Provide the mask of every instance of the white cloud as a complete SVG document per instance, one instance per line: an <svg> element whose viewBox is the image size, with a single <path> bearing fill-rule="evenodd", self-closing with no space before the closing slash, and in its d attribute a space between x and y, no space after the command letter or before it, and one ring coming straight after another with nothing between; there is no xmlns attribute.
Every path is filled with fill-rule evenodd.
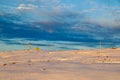
<svg viewBox="0 0 120 80"><path fill-rule="evenodd" d="M59 12L63 10L69 10L73 9L74 6L75 8L75 5L71 4L67 5L69 4L65 4L61 3L61 4L53 6L52 7L53 10Z"/></svg>
<svg viewBox="0 0 120 80"><path fill-rule="evenodd" d="M96 8L90 8L92 9L87 9L80 12L81 13L89 13L94 12L98 9Z"/></svg>
<svg viewBox="0 0 120 80"><path fill-rule="evenodd" d="M33 4L21 4L16 8L19 10L33 10L37 8L38 7L40 8L36 10L46 10L49 11L50 10L51 11L55 11L56 13L59 12L68 10L72 10L73 9L75 5L71 3L72 4L67 4L63 2L61 1L63 0L25 0L26 3L33 3ZM35 3L35 4L37 3L40 5L35 6L37 5L32 5ZM40 12L41 12L42 11L40 11Z"/></svg>
<svg viewBox="0 0 120 80"><path fill-rule="evenodd" d="M118 19L118 21L114 19L111 19L111 20L103 18L104 19L96 19L93 18L86 20L88 22L97 24L103 27L111 27L120 28L120 24Z"/></svg>
<svg viewBox="0 0 120 80"><path fill-rule="evenodd" d="M38 7L36 5L30 4L21 4L16 8L19 10L34 10Z"/></svg>

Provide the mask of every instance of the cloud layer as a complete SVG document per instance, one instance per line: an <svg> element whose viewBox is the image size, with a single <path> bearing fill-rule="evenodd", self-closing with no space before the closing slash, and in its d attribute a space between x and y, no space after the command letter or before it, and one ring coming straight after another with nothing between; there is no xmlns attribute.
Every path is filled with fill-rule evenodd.
<svg viewBox="0 0 120 80"><path fill-rule="evenodd" d="M116 0L113 4L112 2L107 0L103 3L101 3L101 0L96 1L94 0L93 1L87 0L83 1L83 2L75 0L75 1L69 0L71 1L57 0L20 0L16 2L16 5L10 5L14 3L7 1L2 1L0 5L0 39L11 39L16 38L20 39L33 40L37 41L38 40L57 41L62 41L81 42L98 42L101 40L104 42L108 42L119 45L120 41L120 14L120 7L119 0ZM117 5L114 8L113 5ZM106 4L109 2L110 5ZM10 4L5 4L7 2Z"/></svg>
<svg viewBox="0 0 120 80"><path fill-rule="evenodd" d="M38 7L32 4L30 4L24 5L26 4L21 4L16 8L19 10L34 10Z"/></svg>

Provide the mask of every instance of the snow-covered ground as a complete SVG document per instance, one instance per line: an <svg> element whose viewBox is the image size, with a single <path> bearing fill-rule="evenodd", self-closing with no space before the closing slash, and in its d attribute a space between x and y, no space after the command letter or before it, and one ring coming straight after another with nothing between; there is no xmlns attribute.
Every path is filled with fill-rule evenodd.
<svg viewBox="0 0 120 80"><path fill-rule="evenodd" d="M116 49L110 49L92 50L77 50L59 51L44 51L42 50L38 51L32 50L14 51L0 52L0 80L120 80L120 49L118 48Z"/></svg>

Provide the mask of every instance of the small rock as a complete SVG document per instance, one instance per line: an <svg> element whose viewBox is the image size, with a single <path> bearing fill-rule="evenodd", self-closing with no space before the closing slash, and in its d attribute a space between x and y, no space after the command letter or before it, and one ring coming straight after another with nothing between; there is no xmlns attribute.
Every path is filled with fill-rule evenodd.
<svg viewBox="0 0 120 80"><path fill-rule="evenodd" d="M43 70L46 70L46 68L43 68Z"/></svg>
<svg viewBox="0 0 120 80"><path fill-rule="evenodd" d="M7 64L3 64L3 66L7 66Z"/></svg>
<svg viewBox="0 0 120 80"><path fill-rule="evenodd" d="M17 64L14 62L12 62L12 64Z"/></svg>

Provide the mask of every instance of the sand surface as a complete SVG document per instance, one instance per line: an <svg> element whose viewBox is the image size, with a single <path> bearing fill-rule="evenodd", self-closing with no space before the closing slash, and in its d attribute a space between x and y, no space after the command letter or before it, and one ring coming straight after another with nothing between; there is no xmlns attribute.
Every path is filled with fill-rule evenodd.
<svg viewBox="0 0 120 80"><path fill-rule="evenodd" d="M0 80L120 80L120 49L118 48L116 49L111 49L93 50L80 50L62 51L44 51L42 50L38 51L30 50L16 51L12 51L0 52Z"/></svg>

